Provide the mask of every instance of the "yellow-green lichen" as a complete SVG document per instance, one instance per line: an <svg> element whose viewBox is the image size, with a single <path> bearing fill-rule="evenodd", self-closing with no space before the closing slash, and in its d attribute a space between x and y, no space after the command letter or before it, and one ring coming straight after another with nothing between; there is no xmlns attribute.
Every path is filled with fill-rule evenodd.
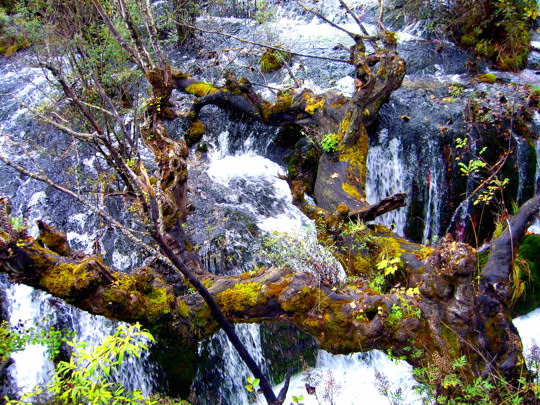
<svg viewBox="0 0 540 405"><path fill-rule="evenodd" d="M305 104L304 110L308 113L312 115L317 109L321 109L324 107L325 101L322 97L316 96L310 93L305 93L303 97L303 101L304 99L306 106Z"/></svg>
<svg viewBox="0 0 540 405"><path fill-rule="evenodd" d="M293 312L299 314L307 312L313 309L316 305L319 298L318 289L307 287L309 286L305 286L292 297L281 304L283 309L288 312Z"/></svg>
<svg viewBox="0 0 540 405"><path fill-rule="evenodd" d="M218 92L219 90L212 85L212 84L204 82L198 82L188 85L185 90L187 93L195 95L199 97L202 97L206 95Z"/></svg>
<svg viewBox="0 0 540 405"><path fill-rule="evenodd" d="M177 312L180 316L184 317L188 317L189 315L189 308L186 303L179 298L176 300L177 304Z"/></svg>
<svg viewBox="0 0 540 405"><path fill-rule="evenodd" d="M497 79L496 75L492 73L486 73L481 75L480 74L479 79L482 83L483 82L491 84L495 83Z"/></svg>
<svg viewBox="0 0 540 405"><path fill-rule="evenodd" d="M188 145L192 145L199 141L204 133L205 129L205 125L200 121L199 120L192 122L185 136Z"/></svg>
<svg viewBox="0 0 540 405"><path fill-rule="evenodd" d="M343 191L344 191L351 196L356 199L360 201L364 201L365 197L361 195L355 187L349 183L343 183L342 186Z"/></svg>
<svg viewBox="0 0 540 405"><path fill-rule="evenodd" d="M253 306L257 304L258 299L261 288L261 284L257 283L249 282L247 283L241 283L237 284L232 288L224 291L217 295L217 300L221 308L225 313L240 312L249 306Z"/></svg>

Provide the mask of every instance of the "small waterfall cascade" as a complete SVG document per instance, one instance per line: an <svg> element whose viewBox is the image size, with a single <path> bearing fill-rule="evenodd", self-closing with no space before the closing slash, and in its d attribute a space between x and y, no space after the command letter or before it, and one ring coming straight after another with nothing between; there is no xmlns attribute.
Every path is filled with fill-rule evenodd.
<svg viewBox="0 0 540 405"><path fill-rule="evenodd" d="M234 210L242 213L242 217L254 222L259 233L266 233L273 239L281 239L300 246L300 250L309 249L306 254L334 268L339 277L345 276L338 262L316 242L316 233L313 224L293 205L288 184L277 176L284 171L278 164L264 157L265 148L255 148L245 141L242 145L232 146L235 133L222 130L208 155L205 172L212 184L206 186L206 196L213 195L209 187L216 187L222 191L221 199L214 206L220 213ZM375 384L377 370L384 371L381 381L385 378L398 390L406 380L410 386L413 382L409 366L403 363L396 365L382 352L374 352L345 356L334 356L322 350L318 352L317 366L310 371L311 381L321 391L330 390L326 396L354 403L360 400L375 404L385 404L387 399L379 393ZM203 359L193 386L195 393L206 392L206 398L199 398L200 404L249 404L248 393L245 388L246 378L251 375L221 331L214 336L200 344L199 353ZM254 324L235 325L236 330L256 360L269 373L272 364L265 364L259 326ZM292 400L292 395L304 395L306 405L316 398L306 394L304 375L299 374L292 377L288 400ZM298 257L292 257L295 250L281 254L287 264L301 270L310 271L314 268ZM264 262L267 247L260 246L248 266L241 267L244 271ZM395 139L391 142L395 165L399 168L399 139ZM357 376L366 381L365 385L351 384ZM276 260L274 255L269 263ZM314 243L304 243L310 239ZM303 256L297 251L296 256ZM342 387L338 392L337 385Z"/></svg>
<svg viewBox="0 0 540 405"><path fill-rule="evenodd" d="M18 162L36 162L54 176L59 176L69 163L54 163L54 157L63 144L54 131L43 133L32 120L26 108L21 107L15 99L7 94L12 94L29 105L37 105L52 90L41 68L32 67L31 56L27 59L16 56L7 60L1 59L0 67L0 146L5 153ZM0 171L0 195L9 197L14 207L13 216L23 216L28 220L29 232L33 237L37 236L36 220L41 219L64 230L71 247L89 253L93 252L93 242L99 240L102 254L107 256L117 269L124 270L131 267L140 260L136 255L130 255L114 233L104 233L103 229L96 229L94 215L58 193L53 192L42 184L29 180L3 165ZM22 285L0 282L0 288L6 298L4 305L7 319L13 327L21 326L47 329L51 327L73 331L77 340L87 342L90 348L100 344L104 337L113 334L118 324L103 317L91 315L75 308L41 291ZM19 393L29 392L38 384L46 384L54 372L54 364L48 357L45 346L39 345L29 345L23 351L12 354L15 363L8 368L12 384L11 391ZM143 355L141 359L127 357L117 380L130 390L139 389L146 395L151 394L155 387L154 376L156 367ZM41 144L35 148L27 150L27 155L21 152L21 145L26 145L26 139L33 137L36 132L41 133ZM84 150L77 150L86 170L95 172L96 156L86 156Z"/></svg>
<svg viewBox="0 0 540 405"><path fill-rule="evenodd" d="M51 313L48 300L44 299L44 294L30 287L23 285L9 285L6 290L6 298L8 305L7 311L9 316L9 323L13 326L20 326L25 328L34 327L39 327L48 328L54 324L57 319L54 313ZM14 390L21 393L31 392L37 384L43 385L48 382L54 371L54 364L48 357L46 349L43 345L33 344L27 346L25 350L13 353L12 357L15 362L9 369L10 375L13 381Z"/></svg>
<svg viewBox="0 0 540 405"><path fill-rule="evenodd" d="M537 139L534 141L535 145L537 159L536 172L536 177L535 175L536 182L535 189L537 193L540 192L540 139ZM533 223L529 228L529 231L535 233L540 234L540 215L538 215ZM533 123L534 123L538 133L540 134L540 112L536 111L533 119Z"/></svg>
<svg viewBox="0 0 540 405"><path fill-rule="evenodd" d="M264 156L272 136L262 140L253 130L248 130L239 141L231 136L238 128L218 132L217 143L200 168L209 181L193 187L194 191L190 198L196 203L207 199L206 222L192 222L190 231L201 244L199 252L209 270L224 269L231 272L249 271L267 263L259 240L262 233L276 238L286 233L310 240L314 232L311 223L290 203L290 192L285 182L277 177L284 169ZM398 191L423 195L425 227L418 240L431 241L441 233L441 206L444 195L444 165L435 149L437 143L421 136L410 143L421 141L426 154L407 155L403 131L385 127L380 130L378 143L370 146L367 201L374 202ZM319 350L317 364L309 376L300 374L293 377L290 395L303 395L305 404L315 403L316 397L306 395L303 378L319 384L321 402L387 404L387 398L376 395L377 370L385 374L396 389L410 386L412 380L406 365L395 366L382 352L344 356L334 356ZM0 173L0 193L11 198L15 206L22 207L16 214L29 218L50 220L67 232L68 238L75 248L90 251L92 242L102 237L100 232L89 230L92 216L66 204L63 199L2 166ZM43 293L16 284L6 287L9 316L13 325L28 320L36 325L45 323L69 325L81 339L96 345L102 337L113 332L115 323L80 312ZM301 10L292 2L276 2L274 20L259 25L255 40L272 42L276 39L290 50L318 55L335 55L331 48L338 43L350 45L349 37ZM400 53L406 57L410 76L425 75L424 83L418 80L416 97L435 83L441 87L452 75L465 73L466 54L447 44L440 50L435 50L434 42L423 41L415 30L415 36L399 31ZM223 335L219 332L213 339L200 345L201 356L208 354L212 362L201 366L200 372L216 383L204 387L210 390L220 390L211 398L223 398L223 404L248 404L244 378L249 375ZM354 79L349 76L351 66L330 61L320 62L295 59L291 67L296 76L315 92L331 89L349 94L354 88ZM30 68L21 60L13 62L2 59L0 69L0 94L13 93L28 103L38 102L47 84L40 69ZM12 377L21 391L46 381L54 369L42 347L36 346L15 355L16 364L12 366ZM10 98L2 96L0 108L0 130L23 141L31 132L27 111ZM121 379L128 387L140 389L146 394L152 392L154 367L145 360L129 359ZM120 241L102 244L102 252L118 270L134 268L139 259L129 254ZM237 330L264 369L263 349L258 325L238 325ZM386 225L395 224L395 231L403 236L407 221L408 206L379 218ZM201 17L211 24L236 24L240 37L257 23L240 19ZM337 0L319 3L331 20L341 22L344 12ZM515 321L523 337L527 331L538 330L538 315L526 315ZM293 84L290 76L282 72L268 77L268 85L277 88ZM430 109L436 100L429 100L429 121L441 125L454 119L450 113L442 122ZM363 14L365 1L352 0L347 3ZM9 149L9 141L0 132L0 148ZM465 223L467 207L454 211ZM413 117L409 124L428 122L427 117ZM419 176L420 190L412 190L411 181ZM530 229L540 234L540 219ZM238 53L220 65L224 66L237 57L244 62ZM536 170L536 179L540 181L540 158ZM404 97L404 93L395 92L391 99ZM535 124L540 129L540 116L536 112ZM536 154L540 157L540 142L536 141ZM423 171L413 171L421 160ZM50 143L55 135L45 134ZM392 118L400 122L401 112ZM199 169L191 167L190 176ZM320 260L328 260L322 251ZM420 134L429 132L422 127ZM538 79L529 71L532 80ZM452 110L452 103L444 107ZM403 104L412 102L404 98ZM301 266L291 260L292 265Z"/></svg>
<svg viewBox="0 0 540 405"><path fill-rule="evenodd" d="M426 177L427 189L427 200L425 212L425 225L422 243L427 244L435 243L440 233L441 223L440 215L441 209L440 209L443 199L443 187L444 169L445 165L440 154L437 150L438 143L425 139L425 141L428 151L429 160Z"/></svg>
<svg viewBox="0 0 540 405"><path fill-rule="evenodd" d="M370 145L367 160L368 173L366 183L366 195L368 203L375 203L397 192L402 192L409 193L410 176L401 155L402 146L399 138L395 138L389 139L388 130L384 128L380 131L378 144L374 145ZM407 217L407 212L406 207L389 212L375 221L393 229L398 235L403 236Z"/></svg>
<svg viewBox="0 0 540 405"><path fill-rule="evenodd" d="M24 285L14 284L6 285L7 311L11 326L18 326L48 329L52 327L57 329L62 328L74 331L76 341L86 342L89 348L99 345L105 337L113 334L119 323L111 321L103 317L89 314L71 306L43 292ZM27 346L23 351L13 353L12 357L16 362L8 368L13 384L13 391L20 393L31 392L37 384L44 385L48 383L54 372L55 367L48 355L45 345L32 344ZM113 381L120 383L130 390L139 390L145 395L150 395L155 387L154 379L157 366L148 361L147 353L143 353L139 359L128 355L116 376L112 376Z"/></svg>
<svg viewBox="0 0 540 405"><path fill-rule="evenodd" d="M404 362L398 362L391 360L383 352L376 350L370 352L347 355L333 355L321 349L318 353L316 368L307 371L292 377L287 400L292 400L292 396L304 396L302 403L306 405L357 404L383 405L388 404L388 399L380 392L384 390L397 394L403 399L402 403L411 404L419 404L423 402L413 393L412 388L416 382L412 378L412 368ZM311 394L306 394L306 384L315 387L315 392Z"/></svg>
<svg viewBox="0 0 540 405"><path fill-rule="evenodd" d="M197 379L194 384L196 392L200 392L198 387L202 386L206 388L206 399L204 394L199 397L199 403L215 404L214 399L208 396L213 395L223 404L248 404L250 400L245 386L247 379L251 374L223 331L219 331L211 338L200 344L199 355L206 359L207 367L199 368L197 375ZM246 324L244 325L235 325L236 332L257 364L261 367L263 373L267 374L266 362L263 356L259 326L255 324ZM215 388L220 393L211 393ZM211 381L212 389L208 386Z"/></svg>

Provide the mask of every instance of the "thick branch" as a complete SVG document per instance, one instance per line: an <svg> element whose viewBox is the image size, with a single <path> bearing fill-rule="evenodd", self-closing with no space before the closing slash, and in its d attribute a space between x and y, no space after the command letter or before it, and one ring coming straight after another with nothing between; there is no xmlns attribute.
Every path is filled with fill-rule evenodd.
<svg viewBox="0 0 540 405"><path fill-rule="evenodd" d="M512 295L511 278L513 264L519 241L524 234L540 208L540 195L536 195L521 207L517 214L508 222L508 226L501 236L491 243L491 252L487 262L481 275L480 288L481 292L486 293L494 290L500 297L503 302L509 303Z"/></svg>

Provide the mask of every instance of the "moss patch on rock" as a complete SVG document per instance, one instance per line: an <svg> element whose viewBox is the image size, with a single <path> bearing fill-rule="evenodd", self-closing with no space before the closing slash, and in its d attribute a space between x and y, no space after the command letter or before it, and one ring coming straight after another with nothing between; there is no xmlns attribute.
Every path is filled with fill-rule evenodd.
<svg viewBox="0 0 540 405"><path fill-rule="evenodd" d="M286 52L273 49L265 49L261 57L260 64L260 68L262 72L267 73L271 73L279 69L285 65L285 61L291 61L291 55Z"/></svg>
<svg viewBox="0 0 540 405"><path fill-rule="evenodd" d="M246 307L256 305L258 300L259 294L261 290L261 284L250 282L242 283L237 284L232 288L224 291L217 295L217 300L222 310L226 313L239 312L243 311Z"/></svg>

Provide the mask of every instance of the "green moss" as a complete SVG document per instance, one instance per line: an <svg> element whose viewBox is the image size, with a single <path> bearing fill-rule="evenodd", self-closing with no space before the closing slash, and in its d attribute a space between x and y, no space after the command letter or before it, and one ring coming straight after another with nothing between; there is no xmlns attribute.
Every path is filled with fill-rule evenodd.
<svg viewBox="0 0 540 405"><path fill-rule="evenodd" d="M216 297L221 308L225 313L240 312L249 306L253 306L257 304L258 299L261 288L261 284L259 283L247 282L249 283L240 283L235 285L234 288L226 290L217 295Z"/></svg>
<svg viewBox="0 0 540 405"><path fill-rule="evenodd" d="M197 121L192 122L190 127L185 135L186 142L189 146L193 145L199 141L200 141L205 130L205 126L201 121L197 120Z"/></svg>
<svg viewBox="0 0 540 405"><path fill-rule="evenodd" d="M533 234L523 236L518 252L518 257L526 261L530 271L530 277L524 277L525 289L523 294L516 302L513 309L513 315L527 313L540 306L540 257L538 253L540 250L540 236Z"/></svg>
<svg viewBox="0 0 540 405"><path fill-rule="evenodd" d="M189 315L189 308L185 302L178 298L176 301L177 305L177 312L180 316L184 317L188 317Z"/></svg>
<svg viewBox="0 0 540 405"><path fill-rule="evenodd" d="M196 82L198 83L189 84L191 85L187 86L185 90L187 93L195 95L199 97L202 97L206 95L214 93L220 91L212 85L212 84L204 82Z"/></svg>
<svg viewBox="0 0 540 405"><path fill-rule="evenodd" d="M146 297L146 301L144 304L144 312L150 320L154 320L165 314L170 313L170 304L174 299L172 295L168 294L167 289L158 287L152 290Z"/></svg>
<svg viewBox="0 0 540 405"><path fill-rule="evenodd" d="M448 327L443 324L440 329L440 334L443 339L446 346L444 348L447 353L456 358L459 356L460 349L459 346L459 342L457 334Z"/></svg>
<svg viewBox="0 0 540 405"><path fill-rule="evenodd" d="M70 300L73 292L75 280L79 277L75 273L77 267L76 265L64 263L51 268L43 274L40 280L40 284L44 289L52 294L52 295Z"/></svg>
<svg viewBox="0 0 540 405"><path fill-rule="evenodd" d="M482 82L488 83L492 84L496 82L497 78L495 74L491 73L486 73L479 76L479 80Z"/></svg>
<svg viewBox="0 0 540 405"><path fill-rule="evenodd" d="M293 312L299 314L307 312L314 308L319 298L318 290L314 288L312 290L309 286L304 286L297 294L287 301L283 302L281 305L284 310L289 312Z"/></svg>
<svg viewBox="0 0 540 405"><path fill-rule="evenodd" d="M274 49L265 49L261 57L260 66L261 71L265 73L270 73L275 71L279 69L285 65L285 61L290 61L291 57L289 53L283 51L279 51Z"/></svg>
<svg viewBox="0 0 540 405"><path fill-rule="evenodd" d="M291 107L293 103L293 98L294 90L290 90L286 91L279 91L276 97L276 101L269 105L267 105L263 112L264 116L268 117L273 114L277 114L285 111Z"/></svg>
<svg viewBox="0 0 540 405"><path fill-rule="evenodd" d="M466 47L475 47L476 43L477 45L478 40L477 36L472 33L468 33L470 34L466 34L461 37L460 40L461 45L462 45Z"/></svg>

